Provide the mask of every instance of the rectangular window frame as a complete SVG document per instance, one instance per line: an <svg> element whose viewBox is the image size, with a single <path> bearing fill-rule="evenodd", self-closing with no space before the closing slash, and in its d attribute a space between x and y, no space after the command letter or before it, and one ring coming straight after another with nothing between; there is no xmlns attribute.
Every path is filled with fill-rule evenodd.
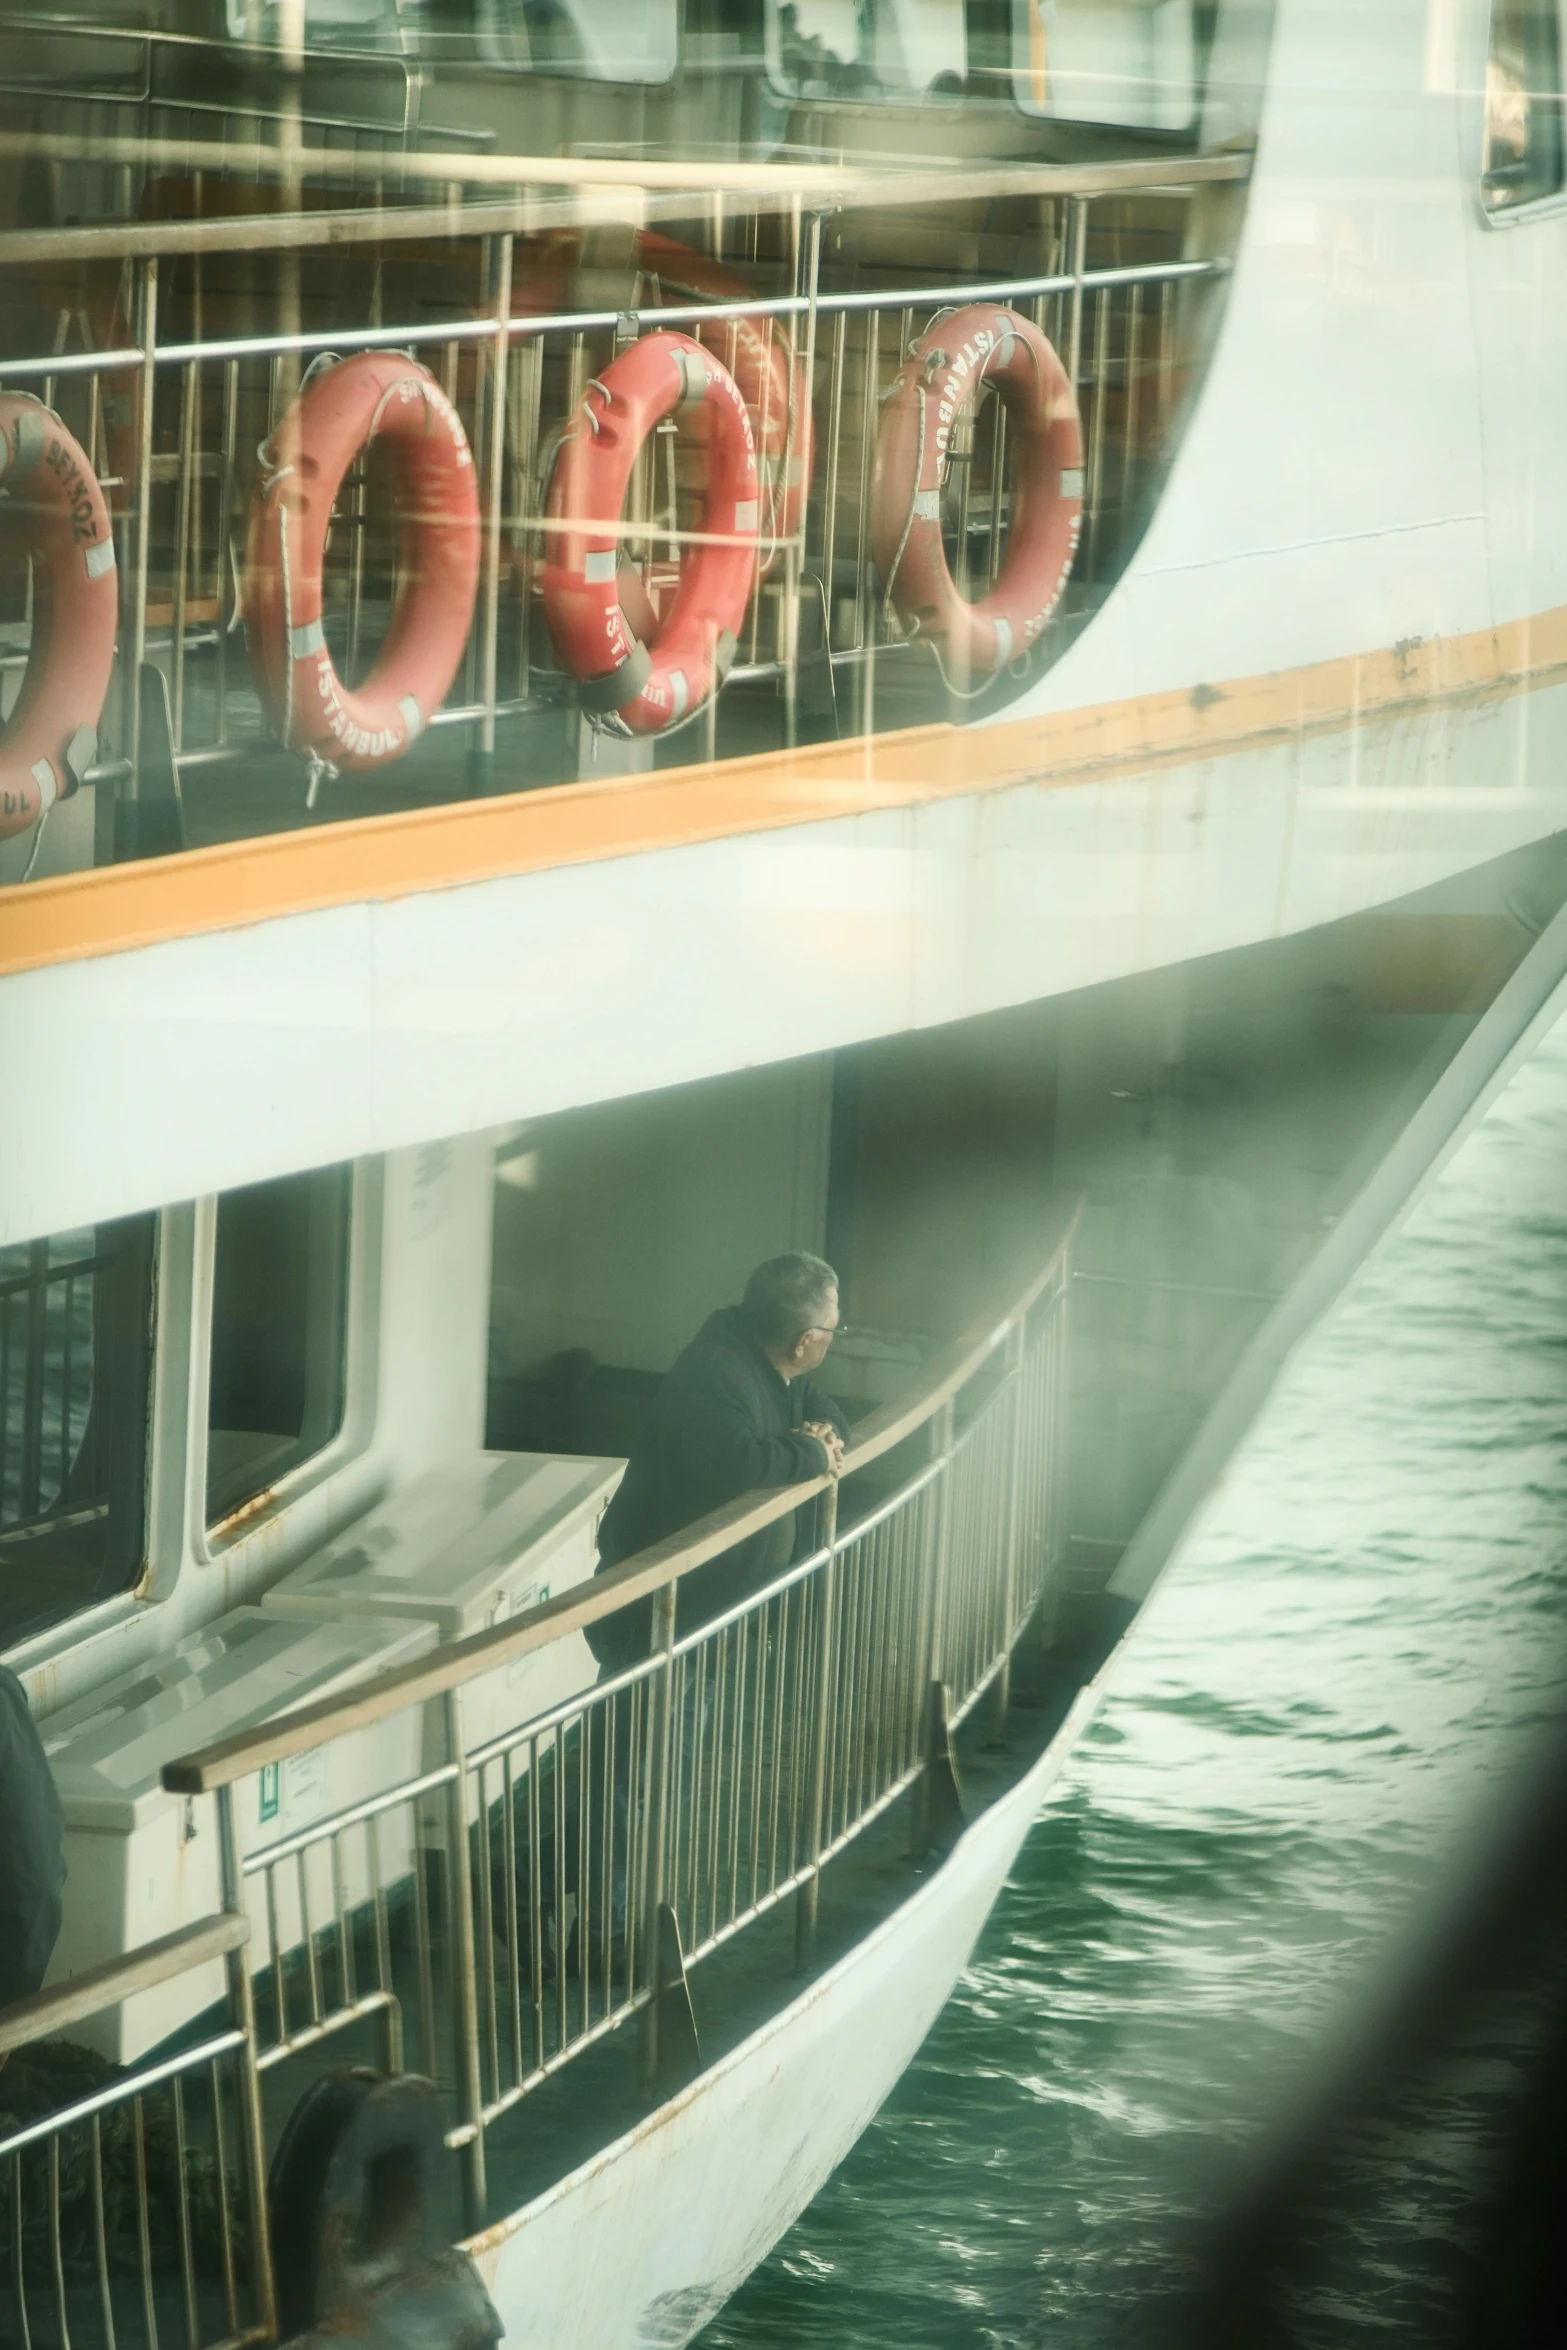
<svg viewBox="0 0 1567 2350"><path fill-rule="evenodd" d="M382 1171L380 1161L353 1161L349 1185L343 1409L339 1427L327 1443L275 1481L262 1508L243 1502L229 1517L209 1527L206 1518L212 1320L219 1194L209 1195L197 1203L195 1304L191 1366L192 1437L189 1449L188 1514L191 1552L198 1565L229 1559L253 1536L272 1529L303 1498L370 1451L375 1432L379 1325Z"/></svg>
<svg viewBox="0 0 1567 2350"><path fill-rule="evenodd" d="M682 69L684 20L679 0L670 0L672 40L666 70L627 74L612 74L556 58L518 58L510 55L498 29L488 20L480 0L471 0L473 36L486 72L538 80L556 79L589 88L658 91L670 89L679 81Z"/></svg>
<svg viewBox="0 0 1567 2350"><path fill-rule="evenodd" d="M163 1323L162 1300L165 1240L162 1215L135 1214L96 1225L90 1263L101 1259L105 1234L123 1226L128 1236L139 1226L144 1229L121 1244L130 1252L117 1269L120 1281L135 1285L113 1310L132 1310L145 1325L145 1341L133 1365L114 1365L117 1375L129 1370L130 1386L121 1378L110 1416L110 1442L122 1445L125 1466L134 1461L134 1490L128 1491L125 1553L114 1588L100 1590L61 1613L33 1623L0 1645L0 1652L15 1664L78 1642L92 1629L142 1604L146 1600L155 1508L153 1460ZM46 1277L51 1284L81 1278L81 1265ZM62 1236L39 1236L45 1248ZM107 1501L112 1516L116 1497L111 1493Z"/></svg>
<svg viewBox="0 0 1567 2350"><path fill-rule="evenodd" d="M1556 188L1521 205L1494 207L1487 204L1484 192L1487 139L1487 83L1496 0L1489 0L1482 16L1473 115L1471 187L1475 209L1485 228L1502 232L1567 210L1567 99L1557 96L1562 116L1561 149L1561 177ZM1567 0L1554 0L1559 75L1567 74Z"/></svg>
<svg viewBox="0 0 1567 2350"><path fill-rule="evenodd" d="M1118 130L1130 136L1174 140L1192 137L1202 119L1206 65L1195 10L1188 7L1185 31L1189 54L1188 111L1167 123L1133 119L1130 115L1069 113L1037 104L1025 93L1036 67L1021 55L1023 34L1043 29L1035 0L1008 0L1010 83L1013 106L1029 123ZM1145 29L1151 35L1154 6L1143 6L1134 12L1147 21Z"/></svg>
<svg viewBox="0 0 1567 2350"><path fill-rule="evenodd" d="M812 89L795 83L783 69L781 14L782 0L764 0L761 33L762 69L769 92L775 102L818 110L839 107L889 109L949 108L964 95L960 90L933 96L929 84L879 79L874 73L859 86L835 90ZM951 18L960 35L963 61L959 81L967 79L969 44L965 0L951 0ZM879 45L883 33L894 34L898 28L876 24L875 33ZM838 57L839 68L851 69L852 60ZM852 6L845 0L844 15L853 15ZM955 64L946 70L958 71Z"/></svg>

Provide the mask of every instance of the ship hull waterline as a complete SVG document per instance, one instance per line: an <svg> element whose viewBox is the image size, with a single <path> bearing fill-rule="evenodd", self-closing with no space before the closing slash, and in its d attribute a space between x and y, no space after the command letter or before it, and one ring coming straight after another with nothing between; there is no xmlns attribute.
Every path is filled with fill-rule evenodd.
<svg viewBox="0 0 1567 2350"><path fill-rule="evenodd" d="M1100 1700L1103 1672L1083 1689L1035 1764L966 1829L950 1854L894 1912L791 2003L674 2097L547 2191L470 2240L470 2249L511 2341L548 2343L553 2350L674 2350L695 2337L794 2221L853 2146L908 2066L950 1996L1050 1787Z"/></svg>

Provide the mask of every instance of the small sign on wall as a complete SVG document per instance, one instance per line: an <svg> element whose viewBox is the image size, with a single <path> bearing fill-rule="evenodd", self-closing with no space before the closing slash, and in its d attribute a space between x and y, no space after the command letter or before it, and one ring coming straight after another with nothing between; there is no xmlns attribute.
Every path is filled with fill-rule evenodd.
<svg viewBox="0 0 1567 2350"><path fill-rule="evenodd" d="M286 1807L288 1825L295 1828L319 1817L326 1807L327 1789L322 1749L316 1748L283 1760L263 1764L258 1775L259 1820L262 1826L281 1819Z"/></svg>

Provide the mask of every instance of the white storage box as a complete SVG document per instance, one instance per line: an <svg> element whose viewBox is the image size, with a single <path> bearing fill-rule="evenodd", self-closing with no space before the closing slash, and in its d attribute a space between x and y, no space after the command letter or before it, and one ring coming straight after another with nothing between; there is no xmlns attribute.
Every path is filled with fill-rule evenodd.
<svg viewBox="0 0 1567 2350"><path fill-rule="evenodd" d="M334 1618L422 1620L435 1625L442 1644L480 1631L581 1583L595 1571L597 1526L626 1466L615 1459L482 1451L444 1462L379 1506L273 1587L262 1602L269 1611ZM462 1693L463 1737L468 1752L591 1685L598 1669L581 1633L573 1633L468 1685ZM435 1707L426 1753L431 1764L446 1758Z"/></svg>
<svg viewBox="0 0 1567 2350"><path fill-rule="evenodd" d="M429 1624L385 1619L301 1621L246 1606L43 1720L39 1729L66 1815L67 1880L62 1931L47 1978L54 1984L221 1908L215 1798L171 1796L160 1785L164 1763L415 1658L433 1644ZM421 1750L420 1710L415 1708L236 1784L236 1820L242 1851L255 1851L417 1773ZM81 2036L117 2062L132 2061L224 1995L223 1968L216 1962L166 1983L81 2027ZM399 1807L381 1828L380 1866L387 1884L411 1870L412 1822ZM343 1839L344 1897L352 1905L370 1892L361 1832ZM279 1871L279 1938L285 1950L301 1938L295 1874ZM332 1917L329 1858L325 1847L311 1857L310 1901L318 1925ZM251 1966L260 1973L270 1958L261 1879L254 1879L251 1902Z"/></svg>

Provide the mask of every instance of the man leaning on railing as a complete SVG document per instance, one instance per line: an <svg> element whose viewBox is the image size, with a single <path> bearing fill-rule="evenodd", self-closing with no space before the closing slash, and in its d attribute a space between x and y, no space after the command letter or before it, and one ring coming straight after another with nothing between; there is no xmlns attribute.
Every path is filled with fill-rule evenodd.
<svg viewBox="0 0 1567 2350"><path fill-rule="evenodd" d="M751 1274L740 1305L715 1310L680 1355L660 1388L646 1433L635 1449L599 1530L600 1573L754 1489L794 1484L840 1469L848 1436L848 1420L814 1379L839 1328L839 1290L834 1268L808 1252L794 1251L765 1262ZM791 1563L801 1546L795 1513L788 1513L681 1579L676 1592L675 1635L684 1638L752 1595ZM652 1632L652 1599L629 1605L586 1629L605 1679L647 1656ZM612 1934L618 1946L625 1933L627 1778L623 1768L610 1795L612 1815ZM705 1661L686 1676L677 1725L680 1776L688 1777L693 1747L706 1721L711 1687ZM597 1850L604 1829L598 1820L592 1838Z"/></svg>
<svg viewBox="0 0 1567 2350"><path fill-rule="evenodd" d="M813 1381L839 1327L838 1277L824 1260L798 1250L765 1262L750 1277L741 1303L712 1313L661 1384L650 1421L599 1529L600 1573L755 1489L790 1485L839 1471L849 1429L840 1407ZM759 1590L809 1543L809 1530L796 1529L796 1512L786 1514L681 1579L676 1592L676 1638L685 1638ZM586 1792L593 1882L599 1881L606 1831L610 1842L610 1931L617 1974L625 1949L628 1813L632 1768L629 1709L623 1692L615 1701L614 1772L593 1770ZM554 1888L576 1896L575 1868L581 1787L575 1778L564 1795L565 1846L559 1877L549 1810L541 1822L539 1903L546 1971L553 1967ZM586 1634L605 1680L648 1658L654 1606L646 1597L593 1624ZM684 1677L676 1725L677 1769L685 1777L709 1710L709 1660L701 1657ZM519 1911L526 1912L530 1869L518 1850Z"/></svg>
<svg viewBox="0 0 1567 2350"><path fill-rule="evenodd" d="M599 1534L599 1572L665 1539L750 1490L810 1480L840 1466L849 1426L838 1406L813 1380L840 1325L837 1276L825 1260L797 1250L769 1260L752 1273L740 1305L717 1310L685 1348L659 1390L648 1428L606 1513ZM793 1515L782 1518L681 1580L677 1596L676 1635L682 1638L750 1595L792 1560L796 1532ZM619 1671L648 1655L653 1601L645 1597L588 1628L587 1639L605 1671Z"/></svg>

